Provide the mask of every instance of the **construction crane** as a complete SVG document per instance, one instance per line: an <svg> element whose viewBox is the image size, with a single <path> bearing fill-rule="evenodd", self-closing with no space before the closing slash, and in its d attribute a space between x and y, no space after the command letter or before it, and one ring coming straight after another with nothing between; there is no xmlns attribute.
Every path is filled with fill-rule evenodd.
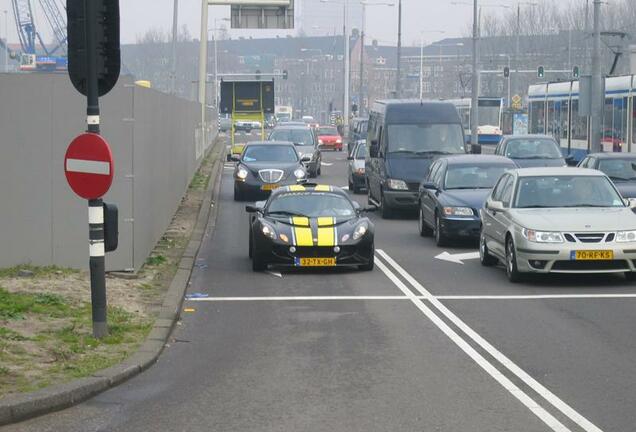
<svg viewBox="0 0 636 432"><path fill-rule="evenodd" d="M56 0L38 0L43 14L47 21L55 39L55 44L51 48L44 42L41 35L36 27L33 10L32 0L12 0L13 11L22 52L18 53L8 52L14 58L19 58L21 71L67 71L67 41L66 20ZM38 54L37 46L38 42L41 49L40 53L45 55Z"/></svg>

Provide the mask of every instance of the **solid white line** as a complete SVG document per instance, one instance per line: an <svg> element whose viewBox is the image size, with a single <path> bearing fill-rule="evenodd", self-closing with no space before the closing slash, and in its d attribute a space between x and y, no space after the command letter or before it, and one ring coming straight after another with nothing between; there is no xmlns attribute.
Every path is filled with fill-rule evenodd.
<svg viewBox="0 0 636 432"><path fill-rule="evenodd" d="M607 294L558 294L536 295L449 295L433 296L438 300L528 300L551 299L609 299L632 298L636 298L636 294L631 294L609 293Z"/></svg>
<svg viewBox="0 0 636 432"><path fill-rule="evenodd" d="M382 257L441 313L483 349L485 350L500 363L551 404L587 432L602 432L602 430L588 420L546 388L494 347L447 308L388 255L382 250L377 250L377 253Z"/></svg>
<svg viewBox="0 0 636 432"><path fill-rule="evenodd" d="M404 296L272 296L268 297L210 297L185 299L189 301L208 302L229 302L252 301L321 301L344 300L409 300L409 298Z"/></svg>
<svg viewBox="0 0 636 432"><path fill-rule="evenodd" d="M532 399L494 366L473 348L452 329L416 296L406 286L400 279L380 261L376 261L376 264L385 274L412 302L422 312L448 337L457 345L476 363L515 397L554 431L561 432L570 431L569 429Z"/></svg>
<svg viewBox="0 0 636 432"><path fill-rule="evenodd" d="M74 172L91 174L108 175L110 174L110 165L108 162L100 161L89 160L75 159L66 159L66 170L70 172Z"/></svg>

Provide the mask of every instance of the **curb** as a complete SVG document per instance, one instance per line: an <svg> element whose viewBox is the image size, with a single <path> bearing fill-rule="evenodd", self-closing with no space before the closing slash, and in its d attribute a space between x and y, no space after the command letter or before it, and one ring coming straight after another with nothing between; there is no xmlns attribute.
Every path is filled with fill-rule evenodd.
<svg viewBox="0 0 636 432"><path fill-rule="evenodd" d="M223 172L223 155L221 154L214 163L198 216L188 244L180 260L177 271L165 295L161 310L151 331L136 353L129 357L121 363L95 373L91 376L25 394L0 399L0 426L15 423L45 414L64 409L82 402L124 382L145 370L154 364L163 350L180 315L185 293L187 289L197 254L209 225L212 230L215 226L220 179ZM210 148L209 152L214 152L219 146L226 148L217 140Z"/></svg>

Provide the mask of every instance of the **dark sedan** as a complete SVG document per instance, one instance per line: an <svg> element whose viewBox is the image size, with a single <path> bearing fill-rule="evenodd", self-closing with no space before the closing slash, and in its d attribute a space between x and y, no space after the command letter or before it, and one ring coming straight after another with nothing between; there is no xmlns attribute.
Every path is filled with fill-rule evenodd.
<svg viewBox="0 0 636 432"><path fill-rule="evenodd" d="M450 239L478 239L481 225L479 211L497 181L506 170L517 168L512 160L501 156L487 155L462 155L441 158L435 161L431 166L426 178L420 187L419 196L419 216L418 221L420 236L434 235L437 245L442 246L448 243Z"/></svg>
<svg viewBox="0 0 636 432"><path fill-rule="evenodd" d="M594 153L588 155L577 165L582 168L588 168L600 170L610 178L624 198L636 198L636 154L622 153Z"/></svg>
<svg viewBox="0 0 636 432"><path fill-rule="evenodd" d="M562 167L567 165L557 142L553 137L546 135L515 135L511 136L505 136L497 146L495 150L494 154L506 157L514 161L519 168L542 167Z"/></svg>
<svg viewBox="0 0 636 432"><path fill-rule="evenodd" d="M254 142L247 144L234 170L234 200L240 201L249 197L261 197L269 195L272 191L282 186L295 184L306 181L307 175L306 169L303 165L296 149L292 143L284 142Z"/></svg>

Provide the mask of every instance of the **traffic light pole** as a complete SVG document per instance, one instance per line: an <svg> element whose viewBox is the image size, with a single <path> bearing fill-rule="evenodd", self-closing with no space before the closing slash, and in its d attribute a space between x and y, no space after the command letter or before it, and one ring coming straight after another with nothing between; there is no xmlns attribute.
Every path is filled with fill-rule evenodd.
<svg viewBox="0 0 636 432"><path fill-rule="evenodd" d="M597 152L601 151L601 119L603 108L602 80L600 54L601 49L600 30L600 12L601 0L594 0L593 33L592 70L591 97L592 98L591 105L591 152Z"/></svg>
<svg viewBox="0 0 636 432"><path fill-rule="evenodd" d="M93 334L95 338L104 338L107 334L107 305L105 279L104 213L103 208L103 202L101 198L89 200L89 246L90 256L89 260L92 308ZM84 0L86 17L85 21L87 77L87 132L100 134L100 118L97 56L97 4L92 0Z"/></svg>

